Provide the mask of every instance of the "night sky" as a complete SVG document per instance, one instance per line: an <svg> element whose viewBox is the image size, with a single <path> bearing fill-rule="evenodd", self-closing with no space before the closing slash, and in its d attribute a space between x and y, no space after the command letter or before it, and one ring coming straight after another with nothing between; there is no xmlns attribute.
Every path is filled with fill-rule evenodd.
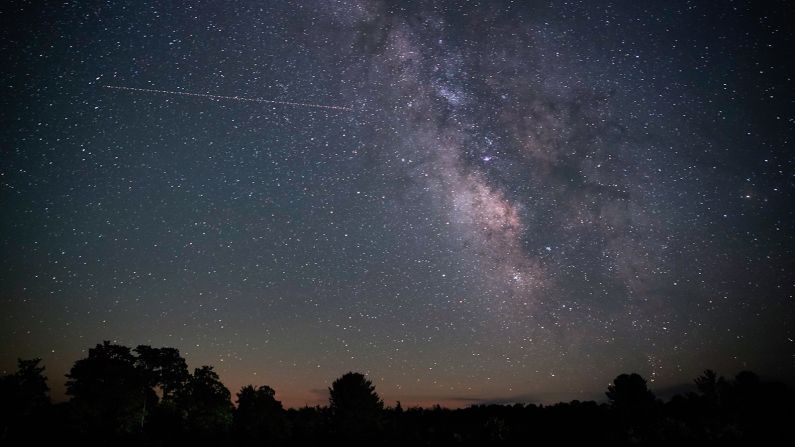
<svg viewBox="0 0 795 447"><path fill-rule="evenodd" d="M349 370L365 372L388 403L459 406L480 402L549 402L603 398L607 384L619 373L639 372L657 393L690 382L707 367L729 376L747 368L771 380L795 377L794 158L793 31L787 1L570 1L394 2L366 0L135 2L4 2L0 10L0 48L3 65L0 101L0 372L13 371L17 357L43 357L55 398L63 399L63 374L101 340L179 348L192 368L210 363L234 394L243 384L270 385L287 407L326 403L329 383Z"/></svg>

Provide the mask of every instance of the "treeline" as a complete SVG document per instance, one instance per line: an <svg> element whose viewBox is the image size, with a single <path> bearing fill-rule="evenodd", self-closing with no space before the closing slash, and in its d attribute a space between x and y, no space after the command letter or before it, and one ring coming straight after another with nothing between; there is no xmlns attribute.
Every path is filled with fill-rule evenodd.
<svg viewBox="0 0 795 447"><path fill-rule="evenodd" d="M763 382L752 372L742 372L730 381L709 370L695 380L697 392L679 395L664 403L655 397L639 374L622 374L607 388L608 403L574 401L552 405L480 405L463 409L419 408L385 407L371 382L360 373L347 373L330 384L328 406L284 409L271 387L247 385L236 393L234 406L231 394L210 366L202 366L191 373L177 349L140 346L133 349L106 341L89 350L87 357L77 361L67 375L67 402L52 405L41 360L20 360L17 372L0 378L0 400L2 407L0 445L133 445L154 446L189 445L238 445L242 446L346 444L399 445L523 445L534 443L607 443L615 445L657 445L679 443L715 445L763 443L793 446L794 392L782 383Z"/></svg>

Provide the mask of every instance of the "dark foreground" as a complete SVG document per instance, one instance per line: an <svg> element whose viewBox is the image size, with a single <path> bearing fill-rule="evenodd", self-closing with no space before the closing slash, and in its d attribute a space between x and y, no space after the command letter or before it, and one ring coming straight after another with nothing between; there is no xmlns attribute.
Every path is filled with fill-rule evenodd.
<svg viewBox="0 0 795 447"><path fill-rule="evenodd" d="M346 373L330 385L328 406L285 410L275 396L274 390L266 386L245 386L237 393L234 406L231 394L208 365L189 373L185 362L176 349L141 346L134 349L106 342L90 349L88 357L77 361L69 373L67 385L68 402L52 405L40 360L20 360L18 372L0 378L1 430L0 445L127 445L131 446L228 445L254 446L277 445L517 445L547 444L614 445L795 445L795 394L785 384L766 382L747 370L729 381L709 370L695 380L697 392L679 395L666 402L656 399L638 374L620 374L607 389L608 404L575 401L547 406L527 405L499 405L475 406L464 409L385 407L370 381L358 373Z"/></svg>

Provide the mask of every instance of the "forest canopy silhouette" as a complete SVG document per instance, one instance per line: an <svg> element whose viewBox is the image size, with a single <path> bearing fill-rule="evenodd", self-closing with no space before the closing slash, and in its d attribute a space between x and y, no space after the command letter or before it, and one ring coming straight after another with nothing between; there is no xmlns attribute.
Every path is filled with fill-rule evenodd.
<svg viewBox="0 0 795 447"><path fill-rule="evenodd" d="M210 365L190 370L177 349L142 345L133 349L106 341L89 349L87 357L76 361L67 375L67 402L52 405L41 359L19 360L17 372L0 378L0 401L2 405L0 444L12 445L65 442L93 445L295 445L335 443L389 445L517 445L532 442L601 442L623 445L644 445L683 442L709 445L792 440L794 394L786 384L762 381L756 374L745 370L729 380L708 369L693 381L697 391L675 396L666 403L656 397L639 374L621 374L606 388L607 403L573 401L546 406L533 404L477 405L462 409L420 408L386 407L371 381L361 373L349 372L334 380L329 389L329 405L286 410L277 398L276 391L267 385L245 385L233 396Z"/></svg>

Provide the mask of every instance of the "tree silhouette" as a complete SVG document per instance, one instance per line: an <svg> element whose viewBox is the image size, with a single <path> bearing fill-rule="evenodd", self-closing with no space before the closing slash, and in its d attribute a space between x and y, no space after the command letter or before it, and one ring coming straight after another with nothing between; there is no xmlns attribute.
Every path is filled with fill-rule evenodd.
<svg viewBox="0 0 795 447"><path fill-rule="evenodd" d="M136 366L136 360L129 347L104 342L89 350L88 357L77 361L67 375L67 395L73 396L70 402L72 412L80 429L106 434L128 434L139 430L143 425L148 402L156 402L156 396L147 383L146 377Z"/></svg>
<svg viewBox="0 0 795 447"><path fill-rule="evenodd" d="M186 365L176 349L139 346L134 350L107 341L90 349L86 358L78 360L68 373L67 391L71 401L50 406L46 379L39 360L20 360L17 372L0 377L0 445L48 444L169 446L174 445L313 445L325 443L363 445L519 445L533 443L648 445L793 445L793 391L786 384L766 381L747 370L728 381L710 369L694 380L698 392L674 396L667 404L656 400L643 378L636 374L620 374L607 389L609 404L575 401L550 405L478 405L452 410L436 405L431 408L403 408L399 401L394 408L385 408L371 381L359 373L350 372L336 379L329 388L329 406L284 410L271 387L246 385L236 394L237 409L232 406L229 392L209 365L187 374Z"/></svg>
<svg viewBox="0 0 795 447"><path fill-rule="evenodd" d="M31 428L36 418L42 418L44 411L50 406L49 388L46 382L46 377L42 374L45 368L40 365L41 359L36 358L29 360L18 359L18 368L16 373L0 378L0 439L7 438Z"/></svg>
<svg viewBox="0 0 795 447"><path fill-rule="evenodd" d="M9 376L13 385L15 392L13 396L4 396L4 400L10 397L16 402L16 412L23 416L29 416L50 404L49 388L46 382L47 380L43 373L45 368L39 365L42 359L36 358L28 360L18 359L18 367L17 371L13 376Z"/></svg>
<svg viewBox="0 0 795 447"><path fill-rule="evenodd" d="M134 350L138 355L136 361L136 365L143 373L150 387L159 387L163 400L168 400L172 398L174 393L184 386L190 376L185 360L180 355L178 350L173 348L155 348L145 345L140 345Z"/></svg>
<svg viewBox="0 0 795 447"><path fill-rule="evenodd" d="M243 387L237 394L237 408L234 414L234 428L240 442L245 445L256 445L264 442L271 444L281 441L285 437L284 412L281 402L275 399L275 391L266 385L255 388L251 385Z"/></svg>
<svg viewBox="0 0 795 447"><path fill-rule="evenodd" d="M231 393L221 382L211 366L203 366L196 369L176 397L178 406L184 413L188 431L200 437L211 436L216 434L220 435L226 433L232 423L232 412Z"/></svg>
<svg viewBox="0 0 795 447"><path fill-rule="evenodd" d="M643 436L642 430L650 423L655 403L655 396L647 387L646 381L639 374L634 373L630 374L622 374L616 377L606 393L612 407L624 425L631 428L631 437Z"/></svg>
<svg viewBox="0 0 795 447"><path fill-rule="evenodd" d="M694 380L695 383L698 390L702 395L711 399L717 399L718 389L718 378L716 372L710 369L706 369L703 374Z"/></svg>
<svg viewBox="0 0 795 447"><path fill-rule="evenodd" d="M375 391L374 385L363 374L359 373L350 372L345 374L333 382L332 387L329 388L330 398L330 407L333 413L379 413L383 408L383 402Z"/></svg>
<svg viewBox="0 0 795 447"><path fill-rule="evenodd" d="M383 402L376 392L373 383L360 373L349 372L334 381L329 389L330 396L329 401L333 420L340 436L345 439L356 440L371 438L379 427L384 406Z"/></svg>
<svg viewBox="0 0 795 447"><path fill-rule="evenodd" d="M615 408L630 412L635 411L644 411L653 406L655 399L654 395L647 387L646 381L639 374L633 373L631 374L621 374L614 379L613 384L609 385L606 394L611 403Z"/></svg>

